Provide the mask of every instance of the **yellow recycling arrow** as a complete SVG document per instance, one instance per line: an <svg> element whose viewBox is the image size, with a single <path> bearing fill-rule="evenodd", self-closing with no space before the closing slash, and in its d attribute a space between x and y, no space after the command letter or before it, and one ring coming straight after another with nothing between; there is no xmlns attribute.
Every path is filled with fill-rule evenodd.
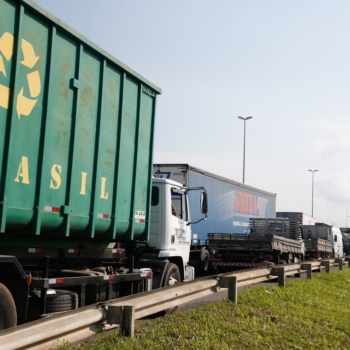
<svg viewBox="0 0 350 350"><path fill-rule="evenodd" d="M0 74L1 72L3 73L6 78L7 76L6 71L2 56L0 56Z"/></svg>
<svg viewBox="0 0 350 350"><path fill-rule="evenodd" d="M12 58L14 45L14 36L8 32L5 32L0 38L0 72L7 78L7 74L3 57L8 61ZM17 97L16 109L19 120L22 114L24 116L29 116L33 109L38 99L29 99L23 95L23 87ZM39 60L39 56L36 56L33 45L22 38L21 45L24 59L20 62L22 64L30 69L34 67ZM41 84L39 71L37 70L27 74L27 79L30 95L33 98L38 97L41 91ZM7 109L9 108L9 102L10 90L7 86L0 84L0 107Z"/></svg>
<svg viewBox="0 0 350 350"><path fill-rule="evenodd" d="M0 39L0 52L2 52L8 62L11 59L13 52L14 39L13 35L7 32L5 32Z"/></svg>
<svg viewBox="0 0 350 350"><path fill-rule="evenodd" d="M38 70L31 73L27 74L27 79L31 97L34 98L39 96L41 89L41 84L39 72Z"/></svg>
<svg viewBox="0 0 350 350"><path fill-rule="evenodd" d="M8 109L9 101L10 90L9 88L5 86L0 84L0 107L2 107L6 109Z"/></svg>
<svg viewBox="0 0 350 350"><path fill-rule="evenodd" d="M1 52L7 61L11 59L13 52L14 39L13 35L7 32L5 33L4 33L0 39L0 54ZM6 78L7 76L6 71L2 55L0 55L0 73L3 73Z"/></svg>
<svg viewBox="0 0 350 350"><path fill-rule="evenodd" d="M27 41L23 39L22 40L22 50L24 58L24 60L20 63L22 64L29 68L33 68L34 66L37 62L39 58L39 56L36 56L35 53L33 46Z"/></svg>
<svg viewBox="0 0 350 350"><path fill-rule="evenodd" d="M18 118L19 120L21 115L28 116L29 116L33 109L37 101L36 99L34 100L27 98L23 95L23 88L22 88L17 97L17 106L16 111L17 109Z"/></svg>
<svg viewBox="0 0 350 350"><path fill-rule="evenodd" d="M23 95L23 87L17 97L17 102L16 107L18 118L19 120L22 114L24 116L29 116L33 109L38 99L29 99ZM20 63L29 68L33 68L36 64L40 56L36 56L34 49L31 43L27 42L26 40L22 39L22 49L24 60ZM27 74L27 79L30 95L33 98L38 97L41 91L41 84L39 72L38 70Z"/></svg>

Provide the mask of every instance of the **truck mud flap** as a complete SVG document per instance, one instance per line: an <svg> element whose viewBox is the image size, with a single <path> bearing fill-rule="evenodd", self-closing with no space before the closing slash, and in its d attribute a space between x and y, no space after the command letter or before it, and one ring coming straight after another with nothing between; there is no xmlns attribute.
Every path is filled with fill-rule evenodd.
<svg viewBox="0 0 350 350"><path fill-rule="evenodd" d="M149 268L152 270L153 274L153 280L152 289L156 289L161 287L161 285L165 271L170 261L166 260L162 260L144 259L139 259L137 263L137 268Z"/></svg>

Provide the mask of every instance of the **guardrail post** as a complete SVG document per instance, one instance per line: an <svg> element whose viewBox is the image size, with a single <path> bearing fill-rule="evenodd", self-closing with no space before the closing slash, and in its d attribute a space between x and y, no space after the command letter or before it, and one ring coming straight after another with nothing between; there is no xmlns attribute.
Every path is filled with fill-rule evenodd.
<svg viewBox="0 0 350 350"><path fill-rule="evenodd" d="M339 264L338 265L339 270L342 270L343 268L343 259L341 258L337 258L336 257L335 262Z"/></svg>
<svg viewBox="0 0 350 350"><path fill-rule="evenodd" d="M325 266L326 272L326 273L330 273L330 261L328 260L324 261L321 261L321 265L324 266Z"/></svg>
<svg viewBox="0 0 350 350"><path fill-rule="evenodd" d="M134 338L134 334L135 312L135 306L122 305L120 306L114 306L110 305L108 308L107 319L107 324L119 324L121 335L129 337Z"/></svg>
<svg viewBox="0 0 350 350"><path fill-rule="evenodd" d="M229 300L235 302L233 303L237 303L237 276L231 276L229 277L228 290L228 298Z"/></svg>
<svg viewBox="0 0 350 350"><path fill-rule="evenodd" d="M350 267L350 258L349 257L344 259L346 260L345 261L349 262L348 263L348 267Z"/></svg>
<svg viewBox="0 0 350 350"><path fill-rule="evenodd" d="M312 265L309 263L303 263L302 265L301 263L301 268L302 270L306 270L307 274L307 278L310 279L312 278Z"/></svg>
<svg viewBox="0 0 350 350"><path fill-rule="evenodd" d="M285 287L286 279L285 275L285 271L284 268L279 268L278 275L278 285L281 287Z"/></svg>
<svg viewBox="0 0 350 350"><path fill-rule="evenodd" d="M274 276L278 276L278 285L281 287L285 287L286 280L285 271L284 267L280 267L276 268L272 268L271 271L271 275Z"/></svg>

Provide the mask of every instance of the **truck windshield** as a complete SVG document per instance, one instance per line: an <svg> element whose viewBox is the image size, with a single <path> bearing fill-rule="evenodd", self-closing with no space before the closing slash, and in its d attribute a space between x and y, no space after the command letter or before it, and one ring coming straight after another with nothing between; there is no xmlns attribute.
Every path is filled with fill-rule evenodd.
<svg viewBox="0 0 350 350"><path fill-rule="evenodd" d="M171 193L172 213L174 215L179 218L183 220L188 220L187 215L186 205L185 196L183 193L179 193L179 192L172 189Z"/></svg>

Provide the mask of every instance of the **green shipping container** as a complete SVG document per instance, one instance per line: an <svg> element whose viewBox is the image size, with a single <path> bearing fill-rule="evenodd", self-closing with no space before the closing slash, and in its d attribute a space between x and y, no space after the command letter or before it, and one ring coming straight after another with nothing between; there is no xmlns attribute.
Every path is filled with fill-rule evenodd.
<svg viewBox="0 0 350 350"><path fill-rule="evenodd" d="M149 231L150 200L156 96L162 91L141 76L29 0L0 0L0 233L0 246L24 246L36 240L43 246L51 245L69 247L79 242L87 247L92 242L101 242L126 241L136 239L147 240Z"/></svg>

